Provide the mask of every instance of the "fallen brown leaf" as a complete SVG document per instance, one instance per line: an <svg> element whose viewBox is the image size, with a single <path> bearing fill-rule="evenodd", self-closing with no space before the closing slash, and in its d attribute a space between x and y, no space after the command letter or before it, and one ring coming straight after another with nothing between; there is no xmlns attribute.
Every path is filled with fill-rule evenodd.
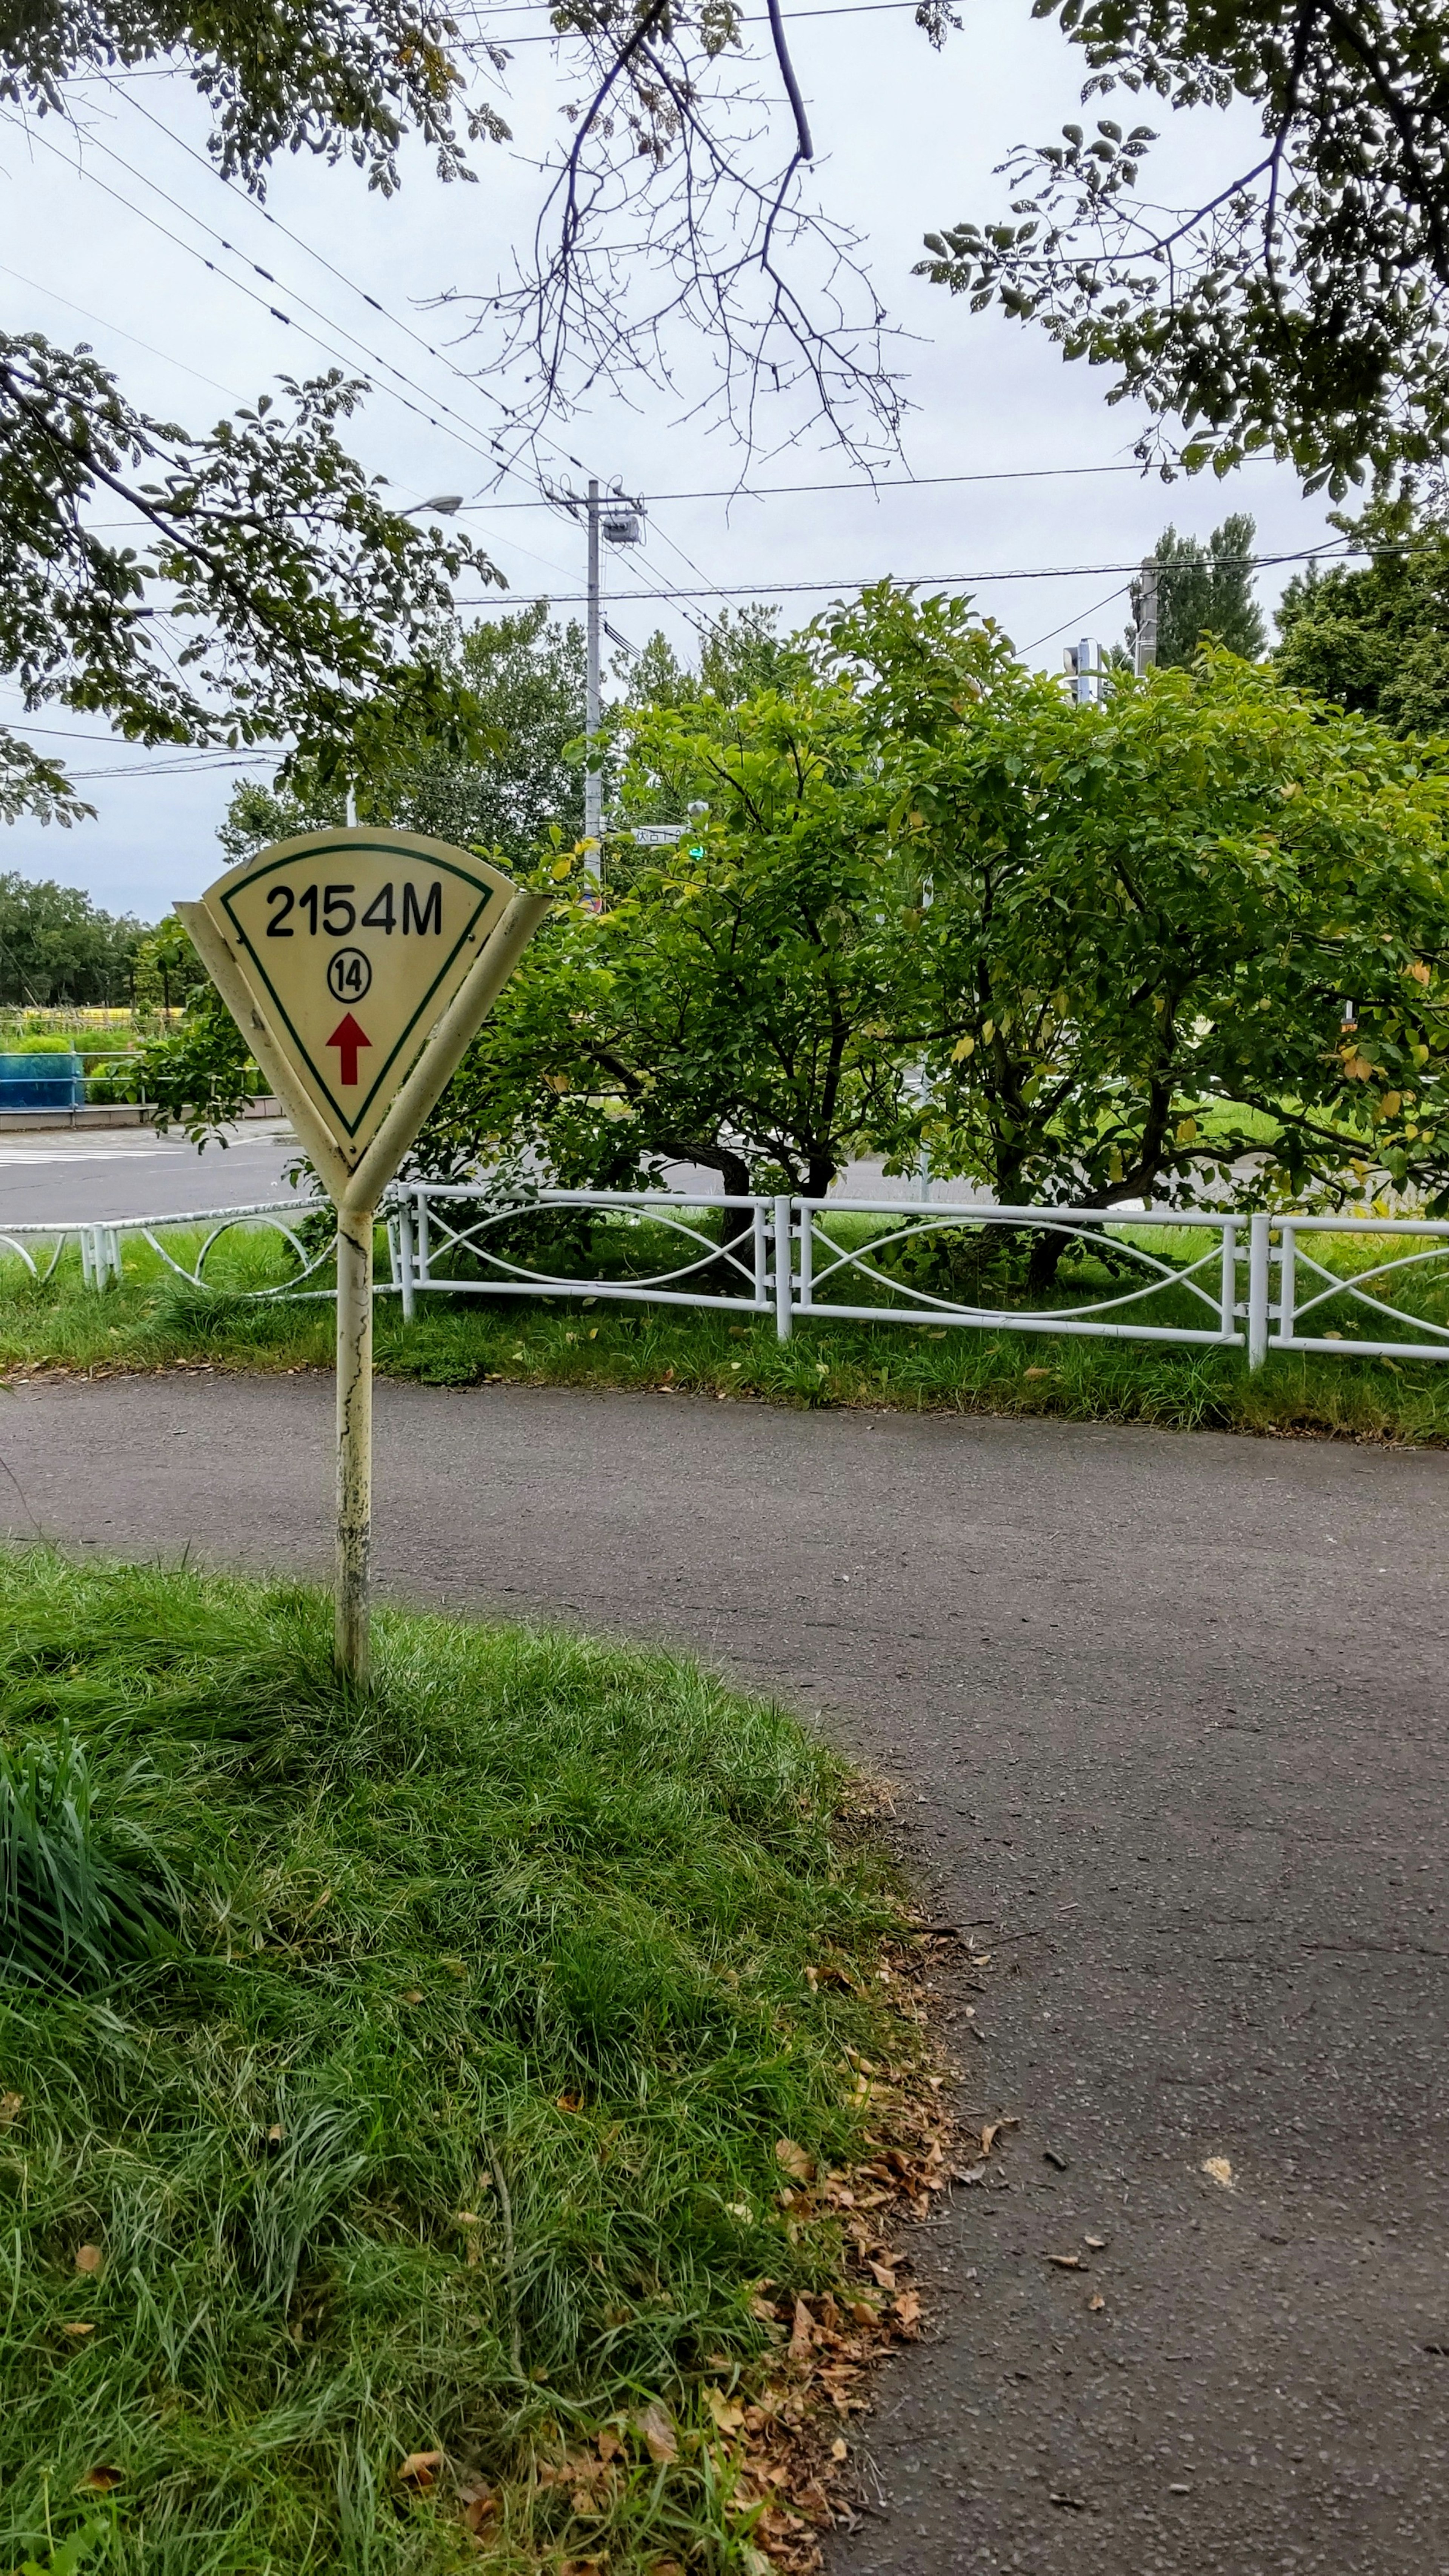
<svg viewBox="0 0 1449 2576"><path fill-rule="evenodd" d="M7 2129L14 2124L24 2106L24 2098L18 2092L6 2091L0 2094L0 2129Z"/></svg>
<svg viewBox="0 0 1449 2576"><path fill-rule="evenodd" d="M796 2297L790 2343L790 2351L793 2358L802 2359L808 2355L815 2339L815 2321L808 2305L802 2297Z"/></svg>
<svg viewBox="0 0 1449 2576"><path fill-rule="evenodd" d="M556 2106L568 2113L578 2113L584 2106L584 2097L576 2091L567 2091L556 2097Z"/></svg>
<svg viewBox="0 0 1449 2576"><path fill-rule="evenodd" d="M86 2471L78 2483L79 2490L95 2493L110 2493L123 2482L124 2472L119 2468L109 2464L96 2464Z"/></svg>
<svg viewBox="0 0 1449 2576"><path fill-rule="evenodd" d="M1074 2252L1067 2254L1046 2253L1045 2259L1055 2267L1070 2270L1083 2270L1087 2268L1079 2254Z"/></svg>
<svg viewBox="0 0 1449 2576"><path fill-rule="evenodd" d="M713 2386L706 2386L705 2393L706 2402L717 2427L723 2434L737 2433L744 2425L745 2409L741 2403L730 2399Z"/></svg>
<svg viewBox="0 0 1449 2576"><path fill-rule="evenodd" d="M1105 2298L1099 2293L1094 2293L1086 2302L1088 2312L1099 2313L1104 2310L1106 2305Z"/></svg>
<svg viewBox="0 0 1449 2576"><path fill-rule="evenodd" d="M408 2007L416 2007L424 2001L424 1995L422 1990L413 1987L403 1991L399 1999Z"/></svg>
<svg viewBox="0 0 1449 2576"><path fill-rule="evenodd" d="M76 2249L74 2260L76 2269L84 2275L93 2276L98 2275L102 2267L103 2258L101 2248L93 2243L85 2243Z"/></svg>
<svg viewBox="0 0 1449 2576"><path fill-rule="evenodd" d="M989 2157L994 2142L1005 2130L1019 2128L1019 2120L1014 2117L1004 2117L996 2121L985 2124L980 2132L982 2158Z"/></svg>
<svg viewBox="0 0 1449 2576"><path fill-rule="evenodd" d="M1233 2189L1235 2180L1233 2169L1228 2158L1220 2156L1212 2156L1203 2160L1202 2170L1222 2188Z"/></svg>
<svg viewBox="0 0 1449 2576"><path fill-rule="evenodd" d="M678 2456L678 2437L671 2417L660 2401L655 2400L636 2414L633 2420L652 2458L657 2462L672 2462Z"/></svg>
<svg viewBox="0 0 1449 2576"><path fill-rule="evenodd" d="M814 2179L815 2165L804 2149L786 2136L776 2142L775 2153L777 2163L797 2181L807 2185Z"/></svg>
<svg viewBox="0 0 1449 2576"><path fill-rule="evenodd" d="M868 2264L868 2268L880 2287L888 2292L893 2292L896 2287L896 2274L892 2265L872 2259Z"/></svg>
<svg viewBox="0 0 1449 2576"><path fill-rule="evenodd" d="M468 2480L459 2487L459 2501L465 2526L475 2537L481 2531L486 2521L497 2511L497 2499L491 2489L480 2480Z"/></svg>
<svg viewBox="0 0 1449 2576"><path fill-rule="evenodd" d="M921 2304L918 2294L913 2291L905 2291L892 2302L892 2312L901 2328L912 2329L920 2322Z"/></svg>
<svg viewBox="0 0 1449 2576"><path fill-rule="evenodd" d="M85 2338L96 2330L91 2322L74 2321L66 2323L61 2330L68 2336L74 2338Z"/></svg>
<svg viewBox="0 0 1449 2576"><path fill-rule="evenodd" d="M410 2453L395 2473L398 2483L420 2493L429 2490L435 2482L436 2471L443 2463L445 2455L440 2449Z"/></svg>

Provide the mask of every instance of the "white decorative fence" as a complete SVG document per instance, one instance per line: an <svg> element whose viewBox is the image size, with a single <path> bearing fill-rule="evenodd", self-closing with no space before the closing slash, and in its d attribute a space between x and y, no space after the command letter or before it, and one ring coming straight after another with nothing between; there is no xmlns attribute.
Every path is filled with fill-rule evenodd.
<svg viewBox="0 0 1449 2576"><path fill-rule="evenodd" d="M392 1190L385 1208L389 1268L377 1291L397 1294L410 1322L422 1297L524 1297L685 1306L746 1316L773 1315L780 1340L809 1319L1025 1332L1246 1350L1252 1369L1281 1352L1425 1359L1449 1358L1449 1326L1394 1302L1404 1285L1449 1262L1449 1221L1199 1212L1178 1215L1043 1207L917 1206L884 1200L777 1197L695 1198L664 1192L543 1191L526 1203L503 1203L475 1187L415 1182ZM142 1241L176 1277L205 1290L209 1257L233 1230L272 1229L295 1264L288 1276L264 1287L220 1292L272 1300L332 1296L331 1284L314 1284L333 1257L328 1203L291 1200L201 1213L71 1224L0 1226L0 1250L19 1256L39 1285L53 1278L68 1242L77 1242L85 1285L99 1291L123 1278L123 1241ZM972 1302L900 1275L892 1260L941 1236L986 1238L998 1233L1060 1238L1062 1254L1085 1253L1126 1276L1086 1295L1065 1290L1047 1303ZM571 1213L608 1224L611 1251L622 1260L636 1243L639 1263L624 1271L557 1266L526 1238ZM1318 1256L1326 1237L1393 1247L1358 1271L1334 1271ZM165 1236L180 1228L203 1236L189 1260ZM1327 1326L1329 1310L1345 1316L1347 1330Z"/></svg>

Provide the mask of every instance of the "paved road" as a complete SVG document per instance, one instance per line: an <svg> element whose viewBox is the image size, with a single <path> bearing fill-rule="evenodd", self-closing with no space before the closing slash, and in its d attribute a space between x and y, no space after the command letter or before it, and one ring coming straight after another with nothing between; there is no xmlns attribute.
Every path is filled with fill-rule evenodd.
<svg viewBox="0 0 1449 2576"><path fill-rule="evenodd" d="M547 1611L689 1643L753 1681L779 1687L895 1778L920 1884L949 1919L993 1918L993 1965L976 2005L984 2046L956 2022L970 2109L1020 2118L993 2185L965 2191L918 2244L938 2339L891 2366L868 2440L879 2508L832 2555L834 2576L1033 2570L1033 2576L1430 2576L1449 2556L1449 2163L1442 1589L1449 1468L1439 1457L1034 1423L787 1412L652 1396L379 1388L379 1577L391 1592L425 1601ZM100 1551L192 1550L222 1563L325 1568L329 1383L215 1378L18 1388L0 1402L0 1452L46 1530ZM1229 2160L1231 2189L1204 2174L1205 2158ZM1044 2260L1079 2251L1086 2276ZM12 1526L30 1525L4 1477Z"/></svg>
<svg viewBox="0 0 1449 2576"><path fill-rule="evenodd" d="M66 1223L117 1218L145 1218L288 1198L285 1170L297 1150L284 1121L256 1121L233 1130L226 1149L210 1144L202 1154L182 1136L159 1137L148 1128L9 1131L0 1136L0 1225Z"/></svg>

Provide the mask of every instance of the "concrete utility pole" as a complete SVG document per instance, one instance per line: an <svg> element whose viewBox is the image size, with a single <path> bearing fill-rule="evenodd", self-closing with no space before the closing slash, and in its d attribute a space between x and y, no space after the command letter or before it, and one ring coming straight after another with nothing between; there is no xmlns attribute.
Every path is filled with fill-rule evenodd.
<svg viewBox="0 0 1449 2576"><path fill-rule="evenodd" d="M603 631L601 580L601 539L615 545L636 545L643 540L643 503L616 491L603 495L597 478L589 478L586 501L564 492L550 495L577 516L581 508L587 515L587 576L585 736L588 753L592 755L601 725L601 644ZM597 886L602 884L602 776L591 766L586 766L584 792L584 839L592 845L584 867Z"/></svg>
<svg viewBox="0 0 1449 2576"><path fill-rule="evenodd" d="M599 729L601 709L600 495L598 479L589 479L587 507L587 590L586 743L591 757ZM602 879L602 777L592 765L586 767L584 789L584 838L593 845L585 863L587 873L600 883Z"/></svg>
<svg viewBox="0 0 1449 2576"><path fill-rule="evenodd" d="M1158 647L1158 565L1153 558L1144 559L1141 569L1140 603L1135 642L1134 668L1139 675L1156 664Z"/></svg>

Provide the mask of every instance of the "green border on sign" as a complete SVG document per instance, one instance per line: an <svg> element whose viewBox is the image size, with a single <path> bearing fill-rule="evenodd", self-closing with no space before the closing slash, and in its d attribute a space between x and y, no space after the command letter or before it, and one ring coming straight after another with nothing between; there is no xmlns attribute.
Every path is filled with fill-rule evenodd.
<svg viewBox="0 0 1449 2576"><path fill-rule="evenodd" d="M316 840L308 849L270 860L245 875L220 899L244 952L250 956L299 1057L333 1109L347 1136L352 1139L368 1114L386 1074L397 1059L460 952L489 906L499 900L499 890L491 884L485 886L480 900L402 1032L375 1073L374 1080L352 1119L335 1099L331 1083L313 1061L272 982L264 962L233 909L233 897L277 870L291 868L331 855L381 854L454 875L474 889L479 881L463 866L389 840L365 841L352 838L334 844Z"/></svg>

